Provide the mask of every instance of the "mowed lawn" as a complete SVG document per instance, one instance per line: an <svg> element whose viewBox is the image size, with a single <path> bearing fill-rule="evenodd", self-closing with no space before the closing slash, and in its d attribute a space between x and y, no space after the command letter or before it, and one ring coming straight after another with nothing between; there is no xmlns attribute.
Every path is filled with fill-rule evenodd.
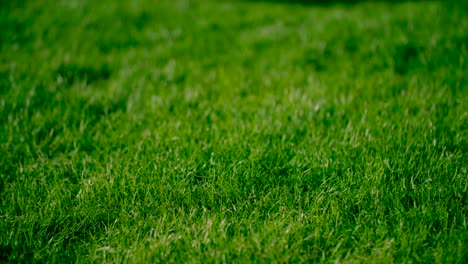
<svg viewBox="0 0 468 264"><path fill-rule="evenodd" d="M104 0L0 1L0 261L64 263L72 262L149 263L157 262L244 263L299 262L462 263L468 260L468 87L468 8L462 1L372 2L318 1L178 0Z"/></svg>

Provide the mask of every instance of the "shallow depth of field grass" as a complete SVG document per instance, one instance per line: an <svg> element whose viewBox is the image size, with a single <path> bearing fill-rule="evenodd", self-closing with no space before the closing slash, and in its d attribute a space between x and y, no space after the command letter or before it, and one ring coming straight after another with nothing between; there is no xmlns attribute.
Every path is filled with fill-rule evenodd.
<svg viewBox="0 0 468 264"><path fill-rule="evenodd" d="M454 2L331 2L324 4L303 1L189 0L145 1L37 0L33 1L0 1L0 261L20 262L273 262L388 262L462 263L468 259L468 89L468 10L465 4Z"/></svg>

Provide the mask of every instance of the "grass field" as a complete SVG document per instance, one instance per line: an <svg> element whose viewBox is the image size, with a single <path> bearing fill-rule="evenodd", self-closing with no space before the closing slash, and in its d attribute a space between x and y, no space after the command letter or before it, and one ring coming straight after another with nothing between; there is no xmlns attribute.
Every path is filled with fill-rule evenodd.
<svg viewBox="0 0 468 264"><path fill-rule="evenodd" d="M33 1L0 1L0 262L129 262L133 263L150 262L381 262L462 263L468 260L468 88L468 7L460 1L375 2L315 1L180 0L148 1L37 0Z"/></svg>

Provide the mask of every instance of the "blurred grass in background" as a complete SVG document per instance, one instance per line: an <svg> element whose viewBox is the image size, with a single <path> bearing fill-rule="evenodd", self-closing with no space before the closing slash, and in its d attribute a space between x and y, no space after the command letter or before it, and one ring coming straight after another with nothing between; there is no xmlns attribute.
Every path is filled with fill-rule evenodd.
<svg viewBox="0 0 468 264"><path fill-rule="evenodd" d="M319 1L108 1L1 1L0 18L0 260L15 262L272 262L417 262L462 263L468 259L467 202L467 36L468 18L466 5L455 1L409 2Z"/></svg>

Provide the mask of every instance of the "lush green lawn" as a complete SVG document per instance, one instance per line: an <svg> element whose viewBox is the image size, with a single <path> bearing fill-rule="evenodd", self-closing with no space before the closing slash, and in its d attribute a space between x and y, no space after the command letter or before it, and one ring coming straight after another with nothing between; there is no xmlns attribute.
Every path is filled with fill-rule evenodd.
<svg viewBox="0 0 468 264"><path fill-rule="evenodd" d="M468 9L457 2L355 3L332 2L324 5L309 2L217 0L117 1L65 0L57 1L0 1L0 261L23 262L273 262L387 262L461 263L468 260L468 88Z"/></svg>

